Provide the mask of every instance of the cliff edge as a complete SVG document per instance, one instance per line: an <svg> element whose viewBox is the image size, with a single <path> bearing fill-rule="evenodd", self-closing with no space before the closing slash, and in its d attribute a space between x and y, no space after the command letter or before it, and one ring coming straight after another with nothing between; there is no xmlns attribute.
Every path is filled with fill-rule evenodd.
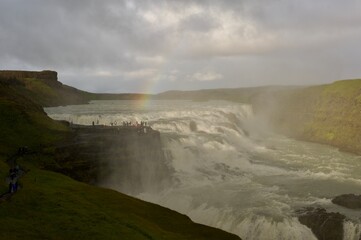
<svg viewBox="0 0 361 240"><path fill-rule="evenodd" d="M47 70L39 71L27 71L9 70L0 70L0 78L11 79L20 79L29 78L47 80L56 81L58 80L57 75L58 75L56 71Z"/></svg>
<svg viewBox="0 0 361 240"><path fill-rule="evenodd" d="M110 187L119 191L135 195L147 191L160 191L166 186L172 184L172 179L171 175L172 171L169 166L164 154L159 132L149 127L119 126L106 126L98 125L90 126L72 125L71 127L74 132L68 139L56 147L55 158L57 168L52 169L61 172L79 181ZM51 168L55 166L48 166Z"/></svg>
<svg viewBox="0 0 361 240"><path fill-rule="evenodd" d="M18 71L2 70L0 73L0 80L3 85L11 86L18 93L31 99L36 103L44 107L77 104L84 104L90 101L93 95L93 94L65 85L58 81L57 72L48 70L38 72L34 71Z"/></svg>

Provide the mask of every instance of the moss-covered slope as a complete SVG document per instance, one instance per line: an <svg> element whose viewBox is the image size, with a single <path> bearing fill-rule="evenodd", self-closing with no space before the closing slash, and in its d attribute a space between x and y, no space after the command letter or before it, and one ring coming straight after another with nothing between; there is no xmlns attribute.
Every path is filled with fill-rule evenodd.
<svg viewBox="0 0 361 240"><path fill-rule="evenodd" d="M312 121L305 125L304 138L310 140L328 144L338 147L341 149L361 154L361 80L346 80L344 81L339 81L329 85L324 86L318 98L318 100L314 108L314 115Z"/></svg>
<svg viewBox="0 0 361 240"><path fill-rule="evenodd" d="M268 94L262 93L254 103L257 113L267 118L276 129L282 133L294 137L305 140L327 144L337 147L343 150L361 154L361 80L357 79L355 80L344 80L335 82L331 84L300 88L291 90L277 91Z"/></svg>
<svg viewBox="0 0 361 240"><path fill-rule="evenodd" d="M69 130L63 125L50 119L39 105L32 99L27 96L28 92L22 82L14 80L10 83L0 78L0 131L1 135L0 142L0 154L11 154L17 150L20 146L27 146L32 148L36 148L48 145L61 138Z"/></svg>
<svg viewBox="0 0 361 240"><path fill-rule="evenodd" d="M99 188L75 181L63 175L38 169L26 163L31 160L26 158L19 162L31 170L21 179L23 188L8 201L0 204L0 239L206 239L240 239L235 236L217 229L194 223L186 216L154 204L148 203L111 190Z"/></svg>
<svg viewBox="0 0 361 240"><path fill-rule="evenodd" d="M20 71L0 70L0 80L14 86L13 87L23 95L27 96L37 103L44 107L67 105L82 104L87 103L92 100L136 100L153 97L149 94L127 93L117 94L93 93L82 91L70 86L65 85L58 81L57 72L48 70L39 72L33 71Z"/></svg>
<svg viewBox="0 0 361 240"><path fill-rule="evenodd" d="M53 71L34 72L22 71L0 71L0 82L9 86L19 95L25 96L30 99L34 102L43 107L52 106L87 103L91 98L93 94L79 90L77 89L63 84L57 80L57 73ZM35 78L39 76L44 78Z"/></svg>

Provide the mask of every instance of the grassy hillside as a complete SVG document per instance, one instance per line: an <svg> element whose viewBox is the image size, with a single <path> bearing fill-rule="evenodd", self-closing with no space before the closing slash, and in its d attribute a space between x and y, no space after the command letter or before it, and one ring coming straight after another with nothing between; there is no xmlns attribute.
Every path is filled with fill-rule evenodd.
<svg viewBox="0 0 361 240"><path fill-rule="evenodd" d="M287 135L305 140L327 144L337 147L343 150L361 154L361 79L339 81L326 85L315 86L283 91L277 91L270 94L261 94L254 103L257 113L268 119L277 130Z"/></svg>
<svg viewBox="0 0 361 240"><path fill-rule="evenodd" d="M41 106L35 103L34 101L26 95L31 95L20 81L12 81L11 84L4 80L0 79L0 130L1 134L0 143L0 154L4 155L14 153L20 146L27 146L33 148L35 148L48 145L61 138L68 131L65 126L57 122L53 121L46 115Z"/></svg>
<svg viewBox="0 0 361 240"><path fill-rule="evenodd" d="M361 84L361 80L345 80L343 81L339 81L329 85L324 86L315 106L313 121L304 126L305 130L304 137L311 140L336 146L344 150L361 154Z"/></svg>
<svg viewBox="0 0 361 240"><path fill-rule="evenodd" d="M198 101L219 100L231 101L235 102L250 103L258 94L263 93L267 91L273 91L287 89L292 89L296 87L289 87L283 86L285 87L275 86L266 86L264 87L237 88L232 89L228 88L226 89L211 89L188 91L169 91L155 95L153 99L165 100L169 99L176 100L189 100Z"/></svg>
<svg viewBox="0 0 361 240"><path fill-rule="evenodd" d="M194 223L189 218L174 211L121 194L112 190L104 189L78 182L66 176L42 169L43 165L56 164L53 157L54 145L66 137L70 131L66 126L47 117L39 103L50 98L58 96L59 92L49 89L48 85L39 80L24 79L11 81L0 79L0 150L0 178L5 179L9 169L6 163L7 158L14 154L20 146L26 146L35 151L18 159L18 163L30 171L20 179L21 189L7 201L0 203L0 239L239 239L238 237L220 230ZM6 191L7 187L4 181L1 181L0 188L1 193Z"/></svg>
<svg viewBox="0 0 361 240"><path fill-rule="evenodd" d="M92 94L82 91L76 89L65 85L57 81L53 81L31 78L27 78L23 79L17 79L24 84L24 89L18 89L18 91L22 91L22 93L35 101L42 106L52 106L74 104L79 104L88 102Z"/></svg>
<svg viewBox="0 0 361 240"><path fill-rule="evenodd" d="M124 93L122 94L112 94L92 93L80 90L63 84L57 80L57 73L54 71L30 72L32 71L4 71L0 70L0 78L2 82L5 82L13 87L18 93L31 99L35 102L44 107L65 105L84 104L92 100L134 100L146 98L149 98L153 95L145 94Z"/></svg>
<svg viewBox="0 0 361 240"><path fill-rule="evenodd" d="M19 162L31 170L21 179L23 187L9 202L0 203L0 239L238 239L237 237L219 230L194 223L187 217L165 208L130 197L111 190L103 189L77 182L65 176L55 173L41 170L31 165L28 161L37 161L26 158Z"/></svg>

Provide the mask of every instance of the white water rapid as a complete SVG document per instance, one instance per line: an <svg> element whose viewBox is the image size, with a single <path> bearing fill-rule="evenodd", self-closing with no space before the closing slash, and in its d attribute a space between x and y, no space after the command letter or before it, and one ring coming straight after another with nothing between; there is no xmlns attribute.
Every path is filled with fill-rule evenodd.
<svg viewBox="0 0 361 240"><path fill-rule="evenodd" d="M336 195L348 193L361 194L361 157L350 154L343 153L332 147L298 141L270 133L262 123L253 117L252 106L220 101L201 102L181 101L151 101L145 108L134 101L94 101L87 105L47 108L46 112L54 119L67 120L74 123L91 125L93 121L108 125L115 122L119 125L124 121L147 121L152 128L161 132L164 150L168 154L170 167L174 169L175 184L159 193L143 192L136 197L165 206L190 216L194 221L223 229L238 235L243 239L300 239L309 240L316 239L311 230L298 221L295 210L308 206L319 206L331 211L337 211L349 217L344 224L344 240L359 239L361 230L360 219L360 211L346 210L331 203L331 199Z"/></svg>

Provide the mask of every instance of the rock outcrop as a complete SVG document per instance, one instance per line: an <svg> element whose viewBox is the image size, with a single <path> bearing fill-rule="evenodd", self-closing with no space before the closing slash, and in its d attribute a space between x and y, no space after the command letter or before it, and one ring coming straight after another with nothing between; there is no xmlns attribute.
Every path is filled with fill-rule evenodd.
<svg viewBox="0 0 361 240"><path fill-rule="evenodd" d="M54 169L81 181L94 184L98 184L110 187L126 193L135 194L145 190L156 191L163 187L171 182L170 171L161 144L160 133L148 127L139 128L131 127L80 126L72 126L75 131L72 137L64 144L57 147L56 154L56 161L61 168Z"/></svg>
<svg viewBox="0 0 361 240"><path fill-rule="evenodd" d="M351 209L361 209L361 195L349 194L345 194L336 197L332 199L332 203L341 206Z"/></svg>
<svg viewBox="0 0 361 240"><path fill-rule="evenodd" d="M297 211L299 221L303 224L310 228L315 235L319 240L343 240L343 222L346 217L340 213L328 212L322 208L315 208L309 207L311 208L300 209L302 210Z"/></svg>
<svg viewBox="0 0 361 240"><path fill-rule="evenodd" d="M47 80L51 80L56 81L58 80L57 76L57 72L55 71L46 70L42 71L27 71L7 70L0 70L0 77L2 78L9 79L14 78L19 79L30 78Z"/></svg>
<svg viewBox="0 0 361 240"><path fill-rule="evenodd" d="M83 104L88 103L92 98L96 99L96 94L88 93L63 84L58 79L57 72L48 70L38 72L34 71L18 71L4 70L0 72L0 84L12 87L16 92L20 92L30 98L43 107L47 107L64 105Z"/></svg>

